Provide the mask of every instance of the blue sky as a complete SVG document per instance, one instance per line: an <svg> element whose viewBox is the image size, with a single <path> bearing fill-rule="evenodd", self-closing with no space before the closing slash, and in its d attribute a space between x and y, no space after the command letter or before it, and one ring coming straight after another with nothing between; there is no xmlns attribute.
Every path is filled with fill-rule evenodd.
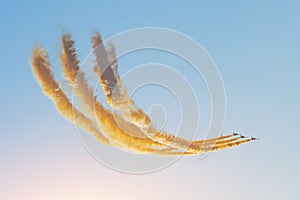
<svg viewBox="0 0 300 200"><path fill-rule="evenodd" d="M0 191L0 199L7 199L74 199L121 199L138 199L142 196L146 199L181 199L185 197L211 199L291 199L299 196L300 161L298 151L300 136L300 103L299 82L300 66L300 12L300 3L296 1L254 1L243 3L239 1L195 1L174 3L173 1L129 1L125 2L109 1L0 1L1 35L0 39L1 91L0 117L2 130L0 136L0 187L5 189ZM199 160L195 157L184 158L169 168L154 174L135 176L128 175L109 170L92 159L82 147L76 135L74 126L62 118L56 111L52 103L43 94L33 75L29 64L34 45L43 45L49 50L53 66L59 70L60 35L63 31L72 32L82 61L89 52L91 46L89 38L95 30L99 30L105 38L127 29L152 26L174 29L188 35L198 42L206 49L217 65L223 78L227 96L227 115L224 129L226 133L234 131L259 137L259 141L236 148L217 152L204 160Z"/></svg>

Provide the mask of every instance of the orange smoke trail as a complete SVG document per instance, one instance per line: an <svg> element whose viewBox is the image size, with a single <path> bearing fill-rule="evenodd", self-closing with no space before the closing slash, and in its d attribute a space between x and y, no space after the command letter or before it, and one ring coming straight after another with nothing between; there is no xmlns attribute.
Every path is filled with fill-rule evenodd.
<svg viewBox="0 0 300 200"><path fill-rule="evenodd" d="M144 153L168 156L185 155L185 156L198 154L204 152L209 152L238 146L256 139L256 138L247 139L243 136L238 136L234 132L233 134L205 140L192 141L169 134L164 131L158 131L153 125L149 116L136 106L134 102L126 93L126 89L118 73L118 66L116 58L114 45L109 50L104 47L100 34L93 37L93 42L94 52L96 56L96 65L94 70L98 75L108 102L117 112L113 113L96 100L93 91L89 86L84 72L80 70L79 63L73 41L69 34L62 36L62 46L63 52L61 57L64 70L65 77L71 84L84 105L84 113L76 109L65 94L60 88L53 75L50 68L49 58L45 49L35 48L32 63L32 67L38 81L42 87L44 93L54 102L59 113L69 120L93 135L99 141L105 144L109 144L117 147L121 147ZM100 131L98 125L102 131L106 133L106 137Z"/></svg>
<svg viewBox="0 0 300 200"><path fill-rule="evenodd" d="M106 49L102 41L102 38L98 32L92 39L94 49L94 53L96 58L96 64L94 70L100 78L100 82L106 95L108 103L114 108L118 110L121 114L121 115L128 123L132 123L141 129L145 136L154 141L158 142L167 146L171 146L180 149L194 153L198 153L202 146L212 145L220 140L220 138L209 141L195 141L195 142L169 134L163 131L159 131L152 125L150 117L137 107L134 102L127 94L126 89L117 71L117 60L114 46L109 50Z"/></svg>
<svg viewBox="0 0 300 200"><path fill-rule="evenodd" d="M74 123L76 119L76 125L77 125L93 135L97 140L105 144L109 144L109 140L103 135L99 132L96 125L82 113L73 107L73 106L64 92L60 89L59 84L55 80L50 67L48 52L44 49L39 48L35 48L32 61L32 67L33 71L45 94L47 96L54 102L59 113L68 120Z"/></svg>
<svg viewBox="0 0 300 200"><path fill-rule="evenodd" d="M71 39L70 35L63 35L62 39L63 47L62 63L63 63L65 74L66 79L75 87L75 90L89 108L90 110L93 109L93 104L97 105L96 106L96 116L98 120L102 126L101 127L104 131L112 139L119 142L127 148L141 152L150 153L157 151L157 154L167 154L172 155L181 154L181 152L171 152L165 151L161 152L156 149L151 148L156 145L161 146L160 143L147 139L149 138L144 139L136 137L132 137L118 127L120 126L115 122L116 116L112 116L112 113L103 107L100 103L95 100L90 99L93 97L93 90L89 87L85 78L85 74L80 71L79 62L77 58L76 51L74 44L75 42ZM131 125L131 129L135 128L135 131L138 130L136 127L129 123L125 123L124 128ZM172 142L173 141L179 138L172 138ZM123 121L120 117L118 122ZM190 143L185 145L190 147ZM167 141L170 141L170 136L170 135ZM113 70L114 74L117 72ZM183 144L183 141L179 142Z"/></svg>

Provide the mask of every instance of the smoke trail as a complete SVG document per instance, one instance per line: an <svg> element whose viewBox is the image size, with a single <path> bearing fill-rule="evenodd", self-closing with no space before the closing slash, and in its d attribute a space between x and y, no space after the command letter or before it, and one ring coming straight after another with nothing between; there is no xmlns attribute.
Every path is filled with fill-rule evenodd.
<svg viewBox="0 0 300 200"><path fill-rule="evenodd" d="M96 58L96 65L94 70L100 77L100 81L102 85L108 101L110 105L117 109L118 113L113 113L96 100L93 91L89 86L83 71L80 71L79 63L74 46L74 42L68 34L62 36L63 50L62 61L65 77L71 84L86 108L84 114L75 108L55 80L53 73L51 72L48 54L45 49L35 48L32 63L33 71L45 94L54 102L59 113L69 120L93 135L100 142L118 147L123 147L140 152L167 156L182 155L194 155L203 152L215 151L241 145L257 138L246 139L234 133L230 135L210 139L206 140L192 141L169 134L163 131L157 131L151 122L151 120L142 110L137 107L132 99L130 99L126 93L126 89L121 80L117 70L118 68L114 45L110 49L106 50L99 34L94 37L93 41ZM99 131L96 121L98 121L101 129L108 135L111 141ZM93 121L93 113L97 115Z"/></svg>
<svg viewBox="0 0 300 200"><path fill-rule="evenodd" d="M129 123L133 123L135 125L140 128L146 137L150 138L151 140L156 141L165 145L170 146L188 151L192 153L197 152L201 149L201 145L205 145L205 141L193 143L192 141L169 134L164 131L158 131L153 125L149 116L145 114L142 110L137 107L134 102L127 94L126 89L117 71L117 59L115 54L115 50L114 46L108 51L103 44L102 39L98 32L92 39L94 49L94 53L96 58L96 64L94 70L100 78L100 82L106 95L108 103L119 112L120 112L122 117ZM212 140L216 142L218 140Z"/></svg>
<svg viewBox="0 0 300 200"><path fill-rule="evenodd" d="M163 146L158 143L147 138L145 139L130 136L125 132L119 128L119 124L115 122L116 117L111 115L113 114L103 107L100 103L95 100L92 100L93 96L93 90L88 86L88 82L86 81L84 72L80 71L79 62L77 58L76 51L74 46L74 42L69 35L62 35L63 50L62 63L63 63L65 74L66 79L70 81L76 92L87 106L91 112L93 108L94 110L93 104L97 105L96 106L96 116L101 125L101 129L107 134L109 134L109 137L115 141L119 141L121 145L125 145L126 148L134 150L141 152L152 153L155 151L160 154L165 154L174 155L182 152L169 152L167 151L159 152L158 149L153 149L152 146ZM110 67L109 76L106 77L116 76L117 68L116 59L112 62L115 66L114 68ZM136 127L129 123L125 123L123 127L128 129L129 126L131 130L135 131L140 130ZM178 140L181 138L177 138L170 134L165 142L170 141ZM136 114L143 113L139 108ZM122 121L122 117L119 117L118 122ZM181 144L185 141L180 141ZM165 139L163 136L161 140ZM198 146L197 150L200 148ZM190 144L185 145L189 146Z"/></svg>
<svg viewBox="0 0 300 200"><path fill-rule="evenodd" d="M54 103L59 113L61 113L63 117L72 122L75 123L75 115L76 117L76 124L90 133L99 141L105 144L109 144L109 140L105 136L101 134L97 128L96 124L89 119L82 113L73 107L73 106L66 95L60 88L58 82L55 81L54 77L50 68L49 57L47 51L44 49L39 48L35 48L32 61L32 68L35 75L43 90L44 94L50 98Z"/></svg>

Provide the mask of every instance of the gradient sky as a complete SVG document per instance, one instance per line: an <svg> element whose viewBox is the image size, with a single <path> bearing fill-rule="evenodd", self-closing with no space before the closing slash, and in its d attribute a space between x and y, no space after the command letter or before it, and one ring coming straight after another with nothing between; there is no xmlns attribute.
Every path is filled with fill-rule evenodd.
<svg viewBox="0 0 300 200"><path fill-rule="evenodd" d="M203 199L207 200L228 199L234 200L243 199L295 199L299 197L300 173L300 159L298 152L300 137L300 78L300 1L253 1L245 3L238 1L193 1L177 3L170 1L144 1L129 1L121 3L114 1L54 1L0 1L1 38L0 36L1 94L0 175L0 199L11 200L32 200L43 199L48 200L83 199L87 200L106 199L146 199ZM76 135L74 125L62 118L56 111L52 103L43 94L33 75L29 64L34 45L43 44L50 51L52 64L57 67L62 30L73 33L81 60L90 52L89 38L95 30L99 30L105 38L124 30L146 26L155 26L173 29L189 35L205 48L218 66L225 85L227 96L227 115L223 133L235 131L245 134L260 137L259 141L238 147L217 152L202 160L192 157L183 158L167 169L152 174L142 175L123 174L109 169L98 163L85 151Z"/></svg>

